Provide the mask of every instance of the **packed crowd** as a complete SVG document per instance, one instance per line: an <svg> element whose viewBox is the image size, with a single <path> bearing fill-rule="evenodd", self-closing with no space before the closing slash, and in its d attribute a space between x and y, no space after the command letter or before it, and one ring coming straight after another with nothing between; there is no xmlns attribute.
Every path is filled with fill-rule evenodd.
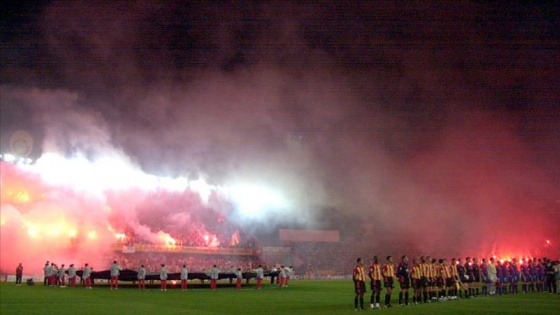
<svg viewBox="0 0 560 315"><path fill-rule="evenodd" d="M118 220L110 223L112 227L118 235L118 243L125 245L144 244L154 244L154 235L165 235L169 237L163 240L167 242L172 240L173 244L179 246L210 247L215 247L252 248L256 241L242 229L239 225L216 214L211 211L203 213L197 213L192 209L185 209L186 213L168 216L152 217L148 217L140 216L139 223L145 228L141 229L133 228L129 225ZM147 234L146 230L152 232Z"/></svg>
<svg viewBox="0 0 560 315"><path fill-rule="evenodd" d="M385 263L380 263L378 257L374 256L367 272L363 259L359 258L352 274L355 289L354 306L356 311L360 309L365 310L364 303L364 296L366 292L366 281L370 282L371 295L370 300L370 309L380 309L381 300L382 282L386 290L384 304L387 308L392 307L391 300L392 291L397 281L400 286L398 302L401 306L452 300L460 298L472 298L480 295L488 296L519 293L519 283L523 293L548 291L550 293L557 293L560 280L560 263L546 258L534 259L503 261L485 258L480 261L476 258L467 257L464 262L461 258L452 258L450 262L446 259L437 259L426 256L416 258L410 263L406 254L396 266L392 256L387 256ZM412 287L412 301L409 300L409 291Z"/></svg>
<svg viewBox="0 0 560 315"><path fill-rule="evenodd" d="M174 245L181 246L206 247L237 248L253 248L255 243L255 239L239 236L244 234L238 230L237 230L230 234L229 230L223 231L217 230L213 233L204 234L198 231L181 230L177 231L173 231L170 235L173 239ZM152 242L141 236L137 235L133 231L126 230L118 240L117 243L119 244L131 246L137 244L151 244ZM163 231L165 229L159 229L159 231Z"/></svg>

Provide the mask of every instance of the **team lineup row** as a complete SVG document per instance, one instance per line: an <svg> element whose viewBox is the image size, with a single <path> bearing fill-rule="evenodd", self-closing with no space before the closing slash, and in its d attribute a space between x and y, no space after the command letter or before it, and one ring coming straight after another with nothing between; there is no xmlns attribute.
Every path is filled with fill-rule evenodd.
<svg viewBox="0 0 560 315"><path fill-rule="evenodd" d="M546 258L521 260L499 261L493 258L479 262L477 258L466 257L464 262L462 258L452 258L450 262L443 258L437 259L426 256L415 258L409 265L409 256L403 255L400 262L396 267L392 256L387 256L384 264L380 263L378 257L374 256L367 272L362 259L357 258L357 264L352 273L355 291L354 304L355 310L364 309L364 296L366 292L366 280L369 279L371 292L370 308L375 309L380 308L380 297L383 283L386 290L384 305L392 308L391 296L395 281L400 283L399 305L409 305L409 289L413 288L412 304L426 303L451 299L476 297L480 294L485 295L505 294L510 293L514 294L518 292L518 283L521 282L523 292L548 290L552 293L557 291L557 282L560 272L560 264Z"/></svg>
<svg viewBox="0 0 560 315"><path fill-rule="evenodd" d="M47 262L43 268L45 277L44 285L66 287L66 279L71 286L76 286L76 281L79 279L87 289L91 289L94 279L105 279L109 280L111 289L118 289L119 280L138 282L138 287L145 290L145 280L153 281L159 279L162 291L167 291L167 280L180 280L182 290L187 290L187 280L199 279L203 283L206 279L210 280L210 288L215 290L217 286L217 280L222 279L229 279L231 284L236 279L236 286L239 291L243 278L248 284L251 278L256 278L256 288L260 289L265 276L271 277L271 284L275 277L279 286L283 287L287 286L293 272L293 266L287 267L282 266L266 272L261 265L254 269L242 272L241 268L236 268L232 265L227 272L223 272L215 265L204 272L198 272L190 273L186 265L182 265L179 273L170 273L166 265L162 263L158 272L152 272L148 273L144 265L140 265L139 270L122 269L116 261L113 261L108 271L94 272L87 262L82 269L77 270L72 263L67 270L63 263L59 268L56 264Z"/></svg>

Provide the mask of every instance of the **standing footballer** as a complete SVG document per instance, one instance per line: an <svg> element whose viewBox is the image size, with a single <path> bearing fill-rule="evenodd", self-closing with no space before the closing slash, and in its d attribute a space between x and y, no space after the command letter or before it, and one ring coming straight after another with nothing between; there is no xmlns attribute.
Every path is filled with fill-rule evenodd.
<svg viewBox="0 0 560 315"><path fill-rule="evenodd" d="M183 264L180 275L181 285L181 289L182 291L186 291L187 290L188 274L188 270L186 266L186 264Z"/></svg>
<svg viewBox="0 0 560 315"><path fill-rule="evenodd" d="M84 284L86 289L90 289L92 288L91 283L91 268L90 268L88 263L86 263L84 267L82 277L84 280Z"/></svg>
<svg viewBox="0 0 560 315"><path fill-rule="evenodd" d="M353 280L354 284L355 294L354 302L355 310L358 311L358 301L361 309L365 311L364 304L364 294L366 293L365 280L365 271L363 261L360 257L357 260L357 264L353 271Z"/></svg>
<svg viewBox="0 0 560 315"><path fill-rule="evenodd" d="M403 306L403 294L404 296L404 305L409 305L409 299L410 277L410 271L408 263L409 259L407 255L403 255L397 269L397 277L400 285L399 300L399 305Z"/></svg>
<svg viewBox="0 0 560 315"><path fill-rule="evenodd" d="M141 289L145 289L145 284L146 270L143 264L141 264L141 265L138 271L137 270L138 288Z"/></svg>
<svg viewBox="0 0 560 315"><path fill-rule="evenodd" d="M394 279L396 275L395 271L395 267L393 261L393 257L391 256L387 256L387 259L385 264L382 269L383 279L384 277L384 282L386 290L385 301L385 307L390 308L388 307L392 307L391 301L391 297L392 291L394 284Z"/></svg>
<svg viewBox="0 0 560 315"><path fill-rule="evenodd" d="M264 270L262 266L263 265L258 265L258 267L259 268L255 269L257 282L256 285L256 289L261 289L262 283L262 281L264 277Z"/></svg>
<svg viewBox="0 0 560 315"><path fill-rule="evenodd" d="M165 264L161 264L160 273L160 290L162 291L166 291L167 280L168 276L168 270Z"/></svg>
<svg viewBox="0 0 560 315"><path fill-rule="evenodd" d="M119 279L121 268L117 263L117 261L114 261L112 265L111 263L110 270L110 288L112 289L114 288L115 290L118 289Z"/></svg>
<svg viewBox="0 0 560 315"><path fill-rule="evenodd" d="M382 278L381 267L378 261L378 256L373 256L372 264L369 269L369 276L371 283L370 287L372 291L370 301L370 305L371 309L380 309L380 296L382 287L381 284Z"/></svg>

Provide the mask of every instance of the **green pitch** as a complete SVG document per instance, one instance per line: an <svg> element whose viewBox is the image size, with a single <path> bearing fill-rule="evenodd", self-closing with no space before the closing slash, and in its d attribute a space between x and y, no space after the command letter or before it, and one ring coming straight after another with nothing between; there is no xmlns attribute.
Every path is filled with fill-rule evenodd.
<svg viewBox="0 0 560 315"><path fill-rule="evenodd" d="M130 285L121 287L117 290L111 290L106 286L99 286L89 290L82 288L63 288L45 287L41 284L16 286L12 283L0 283L0 315L19 314L51 314L55 315L70 314L217 314L354 314L353 299L353 286L351 281L315 281L303 280L291 282L289 288L280 289L268 283L264 285L262 290L256 290L253 284L237 291L222 281L216 291L212 291L205 286L201 288L191 284L187 292L172 287L162 293L157 286L141 291ZM391 314L558 314L560 309L560 294L552 295L545 292L491 297L480 297L468 300L459 300L404 307L398 307L366 312ZM398 293L393 293L393 304L397 304ZM364 301L369 308L369 293Z"/></svg>

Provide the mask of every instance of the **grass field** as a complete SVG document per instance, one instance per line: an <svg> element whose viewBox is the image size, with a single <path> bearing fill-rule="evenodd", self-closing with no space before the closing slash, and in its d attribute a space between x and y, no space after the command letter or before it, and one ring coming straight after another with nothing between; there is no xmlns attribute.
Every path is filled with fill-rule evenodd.
<svg viewBox="0 0 560 315"><path fill-rule="evenodd" d="M46 287L41 284L16 286L12 283L0 283L0 315L15 314L132 314L136 315L147 314L329 314L347 314L354 313L353 300L353 289L351 281L320 281L302 280L291 282L289 288L280 289L267 283L262 290L255 290L254 285L250 285L239 291L222 283L215 292L205 288L190 287L185 293L176 288L171 288L162 293L157 286L141 291L132 286L122 286L117 290L111 290L106 286L98 286L91 290L81 288L66 288ZM480 297L468 300L459 300L404 307L396 307L367 312L389 314L560 314L560 294L553 295L546 293L531 293L491 297ZM366 304L369 305L369 295L366 295ZM393 293L393 301L398 297L397 293Z"/></svg>

